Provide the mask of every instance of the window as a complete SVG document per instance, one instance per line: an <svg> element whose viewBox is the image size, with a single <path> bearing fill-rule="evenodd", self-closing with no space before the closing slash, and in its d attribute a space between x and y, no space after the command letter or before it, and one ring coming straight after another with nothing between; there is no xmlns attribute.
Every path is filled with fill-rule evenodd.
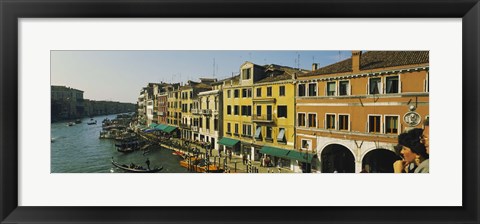
<svg viewBox="0 0 480 224"><path fill-rule="evenodd" d="M350 129L348 128L349 124L349 116L347 115L339 115L339 130L346 130Z"/></svg>
<svg viewBox="0 0 480 224"><path fill-rule="evenodd" d="M285 96L285 86L279 86L279 96Z"/></svg>
<svg viewBox="0 0 480 224"><path fill-rule="evenodd" d="M390 77L386 77L386 92L387 94L392 93L399 93L399 80L398 76L392 76Z"/></svg>
<svg viewBox="0 0 480 224"><path fill-rule="evenodd" d="M340 81L339 84L339 95L342 96L346 95L350 95L349 92L349 81Z"/></svg>
<svg viewBox="0 0 480 224"><path fill-rule="evenodd" d="M252 126L251 125L243 124L242 131L243 136L252 136L252 129L251 131Z"/></svg>
<svg viewBox="0 0 480 224"><path fill-rule="evenodd" d="M286 132L285 128L279 128L279 132L277 136L277 142L281 142L285 143L286 141L286 137L285 139Z"/></svg>
<svg viewBox="0 0 480 224"><path fill-rule="evenodd" d="M209 130L210 128L210 119L207 118L205 119L206 123L206 129Z"/></svg>
<svg viewBox="0 0 480 224"><path fill-rule="evenodd" d="M327 114L326 117L326 129L335 129L335 114Z"/></svg>
<svg viewBox="0 0 480 224"><path fill-rule="evenodd" d="M242 69L243 79L250 79L251 77L251 69L249 68L245 69Z"/></svg>
<svg viewBox="0 0 480 224"><path fill-rule="evenodd" d="M298 96L305 96L306 87L305 84L299 84L298 87Z"/></svg>
<svg viewBox="0 0 480 224"><path fill-rule="evenodd" d="M241 115L244 116L251 116L251 106L241 106Z"/></svg>
<svg viewBox="0 0 480 224"><path fill-rule="evenodd" d="M227 133L231 133L231 123L227 123Z"/></svg>
<svg viewBox="0 0 480 224"><path fill-rule="evenodd" d="M310 83L309 86L308 90L309 92L309 96L317 96L317 84L315 83Z"/></svg>
<svg viewBox="0 0 480 224"><path fill-rule="evenodd" d="M381 117L376 115L369 115L368 125L369 129L368 129L370 133L379 133L381 132L380 127L381 127L381 123L380 121Z"/></svg>
<svg viewBox="0 0 480 224"><path fill-rule="evenodd" d="M231 115L231 107L229 104L227 107L227 114L230 115Z"/></svg>
<svg viewBox="0 0 480 224"><path fill-rule="evenodd" d="M261 105L257 105L257 111L256 109L257 114L256 112L257 116L261 116L262 110L262 106Z"/></svg>
<svg viewBox="0 0 480 224"><path fill-rule="evenodd" d="M316 114L308 114L309 127L316 127Z"/></svg>
<svg viewBox="0 0 480 224"><path fill-rule="evenodd" d="M234 106L234 115L239 115L239 106L235 105L237 106Z"/></svg>
<svg viewBox="0 0 480 224"><path fill-rule="evenodd" d="M305 149L310 150L311 144L311 140L306 140L302 139L301 144L302 149Z"/></svg>
<svg viewBox="0 0 480 224"><path fill-rule="evenodd" d="M327 96L335 96L336 94L336 82L327 82Z"/></svg>
<svg viewBox="0 0 480 224"><path fill-rule="evenodd" d="M385 116L385 128L386 128L385 132L388 134L398 134L398 116Z"/></svg>
<svg viewBox="0 0 480 224"><path fill-rule="evenodd" d="M272 87L267 87L267 96L272 96Z"/></svg>
<svg viewBox="0 0 480 224"><path fill-rule="evenodd" d="M214 130L217 131L218 131L218 119L214 119Z"/></svg>
<svg viewBox="0 0 480 224"><path fill-rule="evenodd" d="M242 97L245 98L247 97L247 89L242 89Z"/></svg>
<svg viewBox="0 0 480 224"><path fill-rule="evenodd" d="M261 130L262 130L262 126L257 126L255 133L255 139L262 139L262 135Z"/></svg>
<svg viewBox="0 0 480 224"><path fill-rule="evenodd" d="M235 89L234 92L234 98L239 98L239 89Z"/></svg>
<svg viewBox="0 0 480 224"><path fill-rule="evenodd" d="M261 97L262 93L262 91L261 87L257 88L256 89L256 95L257 97Z"/></svg>
<svg viewBox="0 0 480 224"><path fill-rule="evenodd" d="M277 112L278 118L287 118L287 106L277 106Z"/></svg>
<svg viewBox="0 0 480 224"><path fill-rule="evenodd" d="M266 139L272 139L272 127L267 126L266 129Z"/></svg>
<svg viewBox="0 0 480 224"><path fill-rule="evenodd" d="M381 78L371 78L369 81L369 94L379 94L381 89Z"/></svg>
<svg viewBox="0 0 480 224"><path fill-rule="evenodd" d="M202 128L203 128L203 118L199 118L199 127Z"/></svg>
<svg viewBox="0 0 480 224"><path fill-rule="evenodd" d="M306 126L305 118L305 114L303 113L298 113L298 126Z"/></svg>
<svg viewBox="0 0 480 224"><path fill-rule="evenodd" d="M238 127L239 127L238 123L235 123L235 132L234 133L238 135L239 131L238 133Z"/></svg>
<svg viewBox="0 0 480 224"><path fill-rule="evenodd" d="M231 96L231 90L227 90L227 98L230 98Z"/></svg>

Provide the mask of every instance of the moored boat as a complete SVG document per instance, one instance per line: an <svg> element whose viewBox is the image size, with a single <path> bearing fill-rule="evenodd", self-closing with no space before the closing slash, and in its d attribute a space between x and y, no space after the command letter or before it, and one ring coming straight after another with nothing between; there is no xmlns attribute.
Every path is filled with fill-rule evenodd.
<svg viewBox="0 0 480 224"><path fill-rule="evenodd" d="M112 159L111 161L114 166L128 172L137 173L153 173L161 171L164 168L162 167L156 167L153 169L148 169L141 166L136 165L132 163L131 165L120 164Z"/></svg>
<svg viewBox="0 0 480 224"><path fill-rule="evenodd" d="M208 167L207 165L207 160L196 157L188 157L184 160L180 161L180 166L184 167L195 172L202 173L221 173L225 171L218 166L208 163Z"/></svg>

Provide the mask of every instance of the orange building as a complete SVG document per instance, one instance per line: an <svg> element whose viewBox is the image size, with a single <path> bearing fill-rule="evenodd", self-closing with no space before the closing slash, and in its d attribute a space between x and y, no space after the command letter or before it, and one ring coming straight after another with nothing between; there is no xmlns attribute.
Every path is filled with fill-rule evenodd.
<svg viewBox="0 0 480 224"><path fill-rule="evenodd" d="M311 164L312 172L359 172L363 170L371 172L393 172L393 162L399 158L395 153L394 147L397 142L397 136L403 131L413 128L421 128L424 120L429 116L429 51L353 51L351 58L315 70L306 74L299 74L296 86L297 91L296 98L296 146L301 150L313 153L316 157Z"/></svg>

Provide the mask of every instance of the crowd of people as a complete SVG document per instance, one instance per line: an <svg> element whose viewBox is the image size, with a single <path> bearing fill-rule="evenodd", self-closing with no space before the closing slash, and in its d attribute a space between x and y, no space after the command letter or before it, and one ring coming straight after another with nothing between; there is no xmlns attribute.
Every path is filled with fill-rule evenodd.
<svg viewBox="0 0 480 224"><path fill-rule="evenodd" d="M429 123L427 119L424 124L424 129L419 128L415 128L403 133L398 136L398 143L395 149L396 151L403 160L398 160L393 163L393 168L395 173L429 173Z"/></svg>

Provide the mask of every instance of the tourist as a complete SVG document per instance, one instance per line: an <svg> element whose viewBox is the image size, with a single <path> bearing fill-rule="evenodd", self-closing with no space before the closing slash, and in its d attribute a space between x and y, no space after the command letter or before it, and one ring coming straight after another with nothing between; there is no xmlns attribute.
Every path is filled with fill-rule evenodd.
<svg viewBox="0 0 480 224"><path fill-rule="evenodd" d="M145 162L147 166L148 170L150 170L150 162L148 157L146 161L147 162Z"/></svg>
<svg viewBox="0 0 480 224"><path fill-rule="evenodd" d="M420 142L425 145L426 151L428 155L429 153L429 119L427 118L424 123L424 129L421 137Z"/></svg>
<svg viewBox="0 0 480 224"><path fill-rule="evenodd" d="M401 147L400 152L403 158L402 162L396 161L394 164L394 169L397 173L402 164L404 172L412 172L408 169L411 164L417 166L414 171L416 173L429 173L429 156L426 149L425 145L421 143L421 137L423 134L423 130L418 128L409 131L405 133L400 134L398 138L398 142Z"/></svg>

